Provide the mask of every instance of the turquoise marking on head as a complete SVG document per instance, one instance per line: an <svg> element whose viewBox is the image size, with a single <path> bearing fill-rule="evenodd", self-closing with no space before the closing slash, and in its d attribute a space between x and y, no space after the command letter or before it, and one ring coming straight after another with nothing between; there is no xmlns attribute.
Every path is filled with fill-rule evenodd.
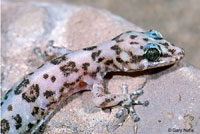
<svg viewBox="0 0 200 134"><path fill-rule="evenodd" d="M149 37L149 38L158 39L162 39L163 38L161 34L161 33L158 32L154 30L150 30L146 32L145 31L145 35Z"/></svg>

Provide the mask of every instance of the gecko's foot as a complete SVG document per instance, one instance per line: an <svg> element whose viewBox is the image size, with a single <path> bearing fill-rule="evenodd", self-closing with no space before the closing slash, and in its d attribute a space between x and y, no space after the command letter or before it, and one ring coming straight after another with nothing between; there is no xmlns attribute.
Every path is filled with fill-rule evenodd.
<svg viewBox="0 0 200 134"><path fill-rule="evenodd" d="M137 90L131 93L128 93L128 86L125 84L123 84L122 87L123 91L123 94L129 94L129 96L122 104L119 110L116 115L116 118L120 119L120 118L125 115L123 115L125 110L128 110L128 115L129 113L131 117L134 122L136 122L140 120L140 118L137 114L134 108L134 105L140 105L147 106L149 105L149 101L145 100L147 101L141 101L137 100L138 97L143 94L143 92L142 88L140 88Z"/></svg>
<svg viewBox="0 0 200 134"><path fill-rule="evenodd" d="M45 61L48 61L56 57L60 56L64 54L67 54L73 51L68 49L67 49L63 47L58 47L54 46L54 42L53 40L49 40L47 45L44 50L44 51L43 53L39 47L34 48L34 53L39 57Z"/></svg>
<svg viewBox="0 0 200 134"><path fill-rule="evenodd" d="M108 132L112 132L114 131L121 126L122 126L126 119L127 119L128 115L130 115L132 120L135 122L137 122L141 119L140 118L137 114L134 108L135 105L139 105L148 106L149 102L149 101L145 100L147 101L138 101L137 98L141 95L143 94L143 90L140 88L137 90L131 93L128 93L128 86L125 84L122 85L123 93L124 94L128 95L127 99L126 100L122 102L121 106L115 116L117 118L112 118L114 119L110 120L107 126L107 128Z"/></svg>
<svg viewBox="0 0 200 134"><path fill-rule="evenodd" d="M52 57L54 55L53 52L54 45L53 47L54 41L52 40L50 40L45 48L44 52L43 53L40 47L35 47L33 51L34 51L35 54L43 60L46 61L50 58L48 57Z"/></svg>
<svg viewBox="0 0 200 134"><path fill-rule="evenodd" d="M33 50L33 51L35 54L36 55L43 60L45 60L45 55L42 53L40 48L39 47L35 47Z"/></svg>

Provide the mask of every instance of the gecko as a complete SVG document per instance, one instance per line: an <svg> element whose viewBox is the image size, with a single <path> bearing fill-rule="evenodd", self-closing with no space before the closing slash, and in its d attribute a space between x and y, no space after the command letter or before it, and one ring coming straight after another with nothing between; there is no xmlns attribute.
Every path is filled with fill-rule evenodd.
<svg viewBox="0 0 200 134"><path fill-rule="evenodd" d="M7 92L1 99L1 134L33 133L42 125L57 108L62 102L75 93L85 90L91 90L93 103L98 107L103 108L114 107L112 106L121 105L121 112L125 109L132 109L132 114L136 115L135 111L132 108L133 105L144 105L148 103L148 101L139 101L135 99L142 93L142 90L131 92L132 93L125 92L121 94L111 94L105 93L104 80L104 76L109 72L115 72L119 71L124 72L133 72L165 66L177 63L179 61L184 57L184 51L182 48L178 47L164 39L160 33L154 30L150 30L143 32L129 31L122 33L110 40L104 42L98 45L85 48L73 51L66 49L59 49L55 47L52 47L49 52L53 54L60 55L47 62L39 67L34 71L30 73L20 80L9 90ZM120 116L120 110L118 114Z"/></svg>

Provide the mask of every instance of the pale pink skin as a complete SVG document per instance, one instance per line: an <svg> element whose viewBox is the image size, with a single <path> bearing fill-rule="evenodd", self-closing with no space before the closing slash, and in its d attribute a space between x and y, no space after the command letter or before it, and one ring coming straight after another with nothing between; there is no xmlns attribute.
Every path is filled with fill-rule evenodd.
<svg viewBox="0 0 200 134"><path fill-rule="evenodd" d="M156 40L148 36L143 32L132 32L125 32L118 37L107 41L97 46L75 51L69 51L58 59L47 62L41 67L37 69L31 74L28 75L13 86L11 90L2 98L1 123L3 127L1 128L3 133L32 133L38 129L58 106L71 95L82 90L91 90L93 97L93 101L97 107L111 107L117 105L121 102L125 103L130 97L131 93L123 94L104 94L103 79L106 73L113 71L125 71L123 72L141 71L152 68L173 64L181 60L184 55L183 49L175 46L163 39ZM141 56L145 54L144 48L147 43L153 43L159 45L162 53L158 61L153 62L149 61L144 56L141 60ZM140 59L137 59L139 55Z"/></svg>

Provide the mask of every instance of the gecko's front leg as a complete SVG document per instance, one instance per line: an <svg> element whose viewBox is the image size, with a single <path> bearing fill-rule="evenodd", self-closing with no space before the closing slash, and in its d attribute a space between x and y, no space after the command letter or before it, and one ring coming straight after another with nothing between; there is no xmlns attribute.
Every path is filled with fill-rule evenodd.
<svg viewBox="0 0 200 134"><path fill-rule="evenodd" d="M124 94L105 94L103 85L100 83L96 84L94 84L92 89L93 99L95 105L102 108L115 106L120 104L121 106L119 110L116 114L116 118L118 118L118 126L123 123L129 113L132 118L134 122L136 122L140 120L139 116L136 113L135 108L134 110L134 105L140 105L147 106L149 103L149 101L138 101L137 98L141 95L143 94L143 90L140 88L134 92L128 93L128 86L124 84L122 85L123 93ZM115 130L117 128L113 129ZM117 126L113 126L115 127Z"/></svg>

